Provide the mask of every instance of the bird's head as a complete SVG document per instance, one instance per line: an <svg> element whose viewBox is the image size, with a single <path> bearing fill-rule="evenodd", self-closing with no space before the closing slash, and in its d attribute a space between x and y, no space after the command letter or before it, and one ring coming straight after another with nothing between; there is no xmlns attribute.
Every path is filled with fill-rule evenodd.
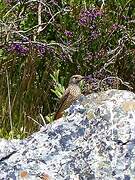
<svg viewBox="0 0 135 180"><path fill-rule="evenodd" d="M84 79L84 77L80 75L73 75L70 79L69 84L79 84L80 81Z"/></svg>

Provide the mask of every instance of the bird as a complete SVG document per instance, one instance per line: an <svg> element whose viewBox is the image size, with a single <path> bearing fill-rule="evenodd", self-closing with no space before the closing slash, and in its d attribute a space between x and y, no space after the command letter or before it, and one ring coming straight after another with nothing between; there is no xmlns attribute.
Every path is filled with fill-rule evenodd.
<svg viewBox="0 0 135 180"><path fill-rule="evenodd" d="M84 77L80 75L74 75L70 78L68 86L64 92L60 100L58 108L54 116L54 120L56 120L62 117L63 113L63 111L69 107L74 101L78 99L78 98L81 94L81 90L79 85L80 81L84 79Z"/></svg>

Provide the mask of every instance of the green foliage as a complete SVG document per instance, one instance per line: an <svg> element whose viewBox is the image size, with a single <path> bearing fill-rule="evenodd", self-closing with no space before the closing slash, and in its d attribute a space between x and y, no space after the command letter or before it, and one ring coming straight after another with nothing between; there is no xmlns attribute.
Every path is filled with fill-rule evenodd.
<svg viewBox="0 0 135 180"><path fill-rule="evenodd" d="M17 139L22 139L26 137L27 137L27 132L26 134L25 129L21 128L20 130L15 129L12 131L6 132L8 131L4 128L0 128L0 138L4 138L3 137L7 139L13 139L13 137Z"/></svg>
<svg viewBox="0 0 135 180"><path fill-rule="evenodd" d="M55 84L54 87L55 88L50 90L59 98L61 98L62 95L65 89L63 85L62 86L63 82L61 82L63 81L59 82L59 70L57 70L57 71L52 74L54 75L50 75Z"/></svg>
<svg viewBox="0 0 135 180"><path fill-rule="evenodd" d="M32 1L2 0L0 4L0 85L0 100L1 104L0 111L0 137L12 138L12 136L22 138L39 129L40 125L44 125L43 121L52 122L53 118L53 114L57 107L57 103L63 92L70 78L73 74L92 75L93 78L103 79L112 76L116 76L125 81L129 82L135 92L135 64L134 59L135 53L134 48L135 40L134 28L135 6L134 0L110 0L106 1L100 0L72 0L50 1L43 1L40 6L40 1ZM13 130L9 125L12 118ZM122 84L121 89L126 88ZM8 73L8 79L7 81L6 72ZM8 88L7 83L9 86L9 96L8 93ZM11 110L11 119L10 116L9 109Z"/></svg>

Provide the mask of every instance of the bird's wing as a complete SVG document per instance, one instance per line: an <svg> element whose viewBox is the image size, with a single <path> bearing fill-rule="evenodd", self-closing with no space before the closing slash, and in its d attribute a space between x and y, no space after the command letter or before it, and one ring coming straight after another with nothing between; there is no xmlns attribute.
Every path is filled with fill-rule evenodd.
<svg viewBox="0 0 135 180"><path fill-rule="evenodd" d="M67 88L64 93L60 100L58 109L57 110L54 116L54 118L55 120L60 118L61 116L62 118L61 109L63 105L67 99L70 93L70 88Z"/></svg>
<svg viewBox="0 0 135 180"><path fill-rule="evenodd" d="M59 111L66 100L70 93L70 88L67 88L62 96L60 100L59 105L57 112Z"/></svg>

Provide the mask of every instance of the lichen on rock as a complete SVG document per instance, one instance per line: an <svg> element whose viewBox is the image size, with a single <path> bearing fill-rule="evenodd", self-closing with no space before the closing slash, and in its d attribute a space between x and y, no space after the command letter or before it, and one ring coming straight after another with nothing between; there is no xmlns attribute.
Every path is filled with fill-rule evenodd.
<svg viewBox="0 0 135 180"><path fill-rule="evenodd" d="M15 143L11 141L5 141L5 144L0 140L0 150L1 154L0 161L0 179L19 179L23 175L27 175L27 179L36 180L43 178L43 173L48 179L71 180L99 180L118 179L122 180L131 179L135 179L135 112L134 108L135 100L135 94L131 92L122 90L109 90L104 92L91 94L86 96L82 96L66 110L68 115L48 125L32 135L28 138ZM5 155L2 147L6 148Z"/></svg>

